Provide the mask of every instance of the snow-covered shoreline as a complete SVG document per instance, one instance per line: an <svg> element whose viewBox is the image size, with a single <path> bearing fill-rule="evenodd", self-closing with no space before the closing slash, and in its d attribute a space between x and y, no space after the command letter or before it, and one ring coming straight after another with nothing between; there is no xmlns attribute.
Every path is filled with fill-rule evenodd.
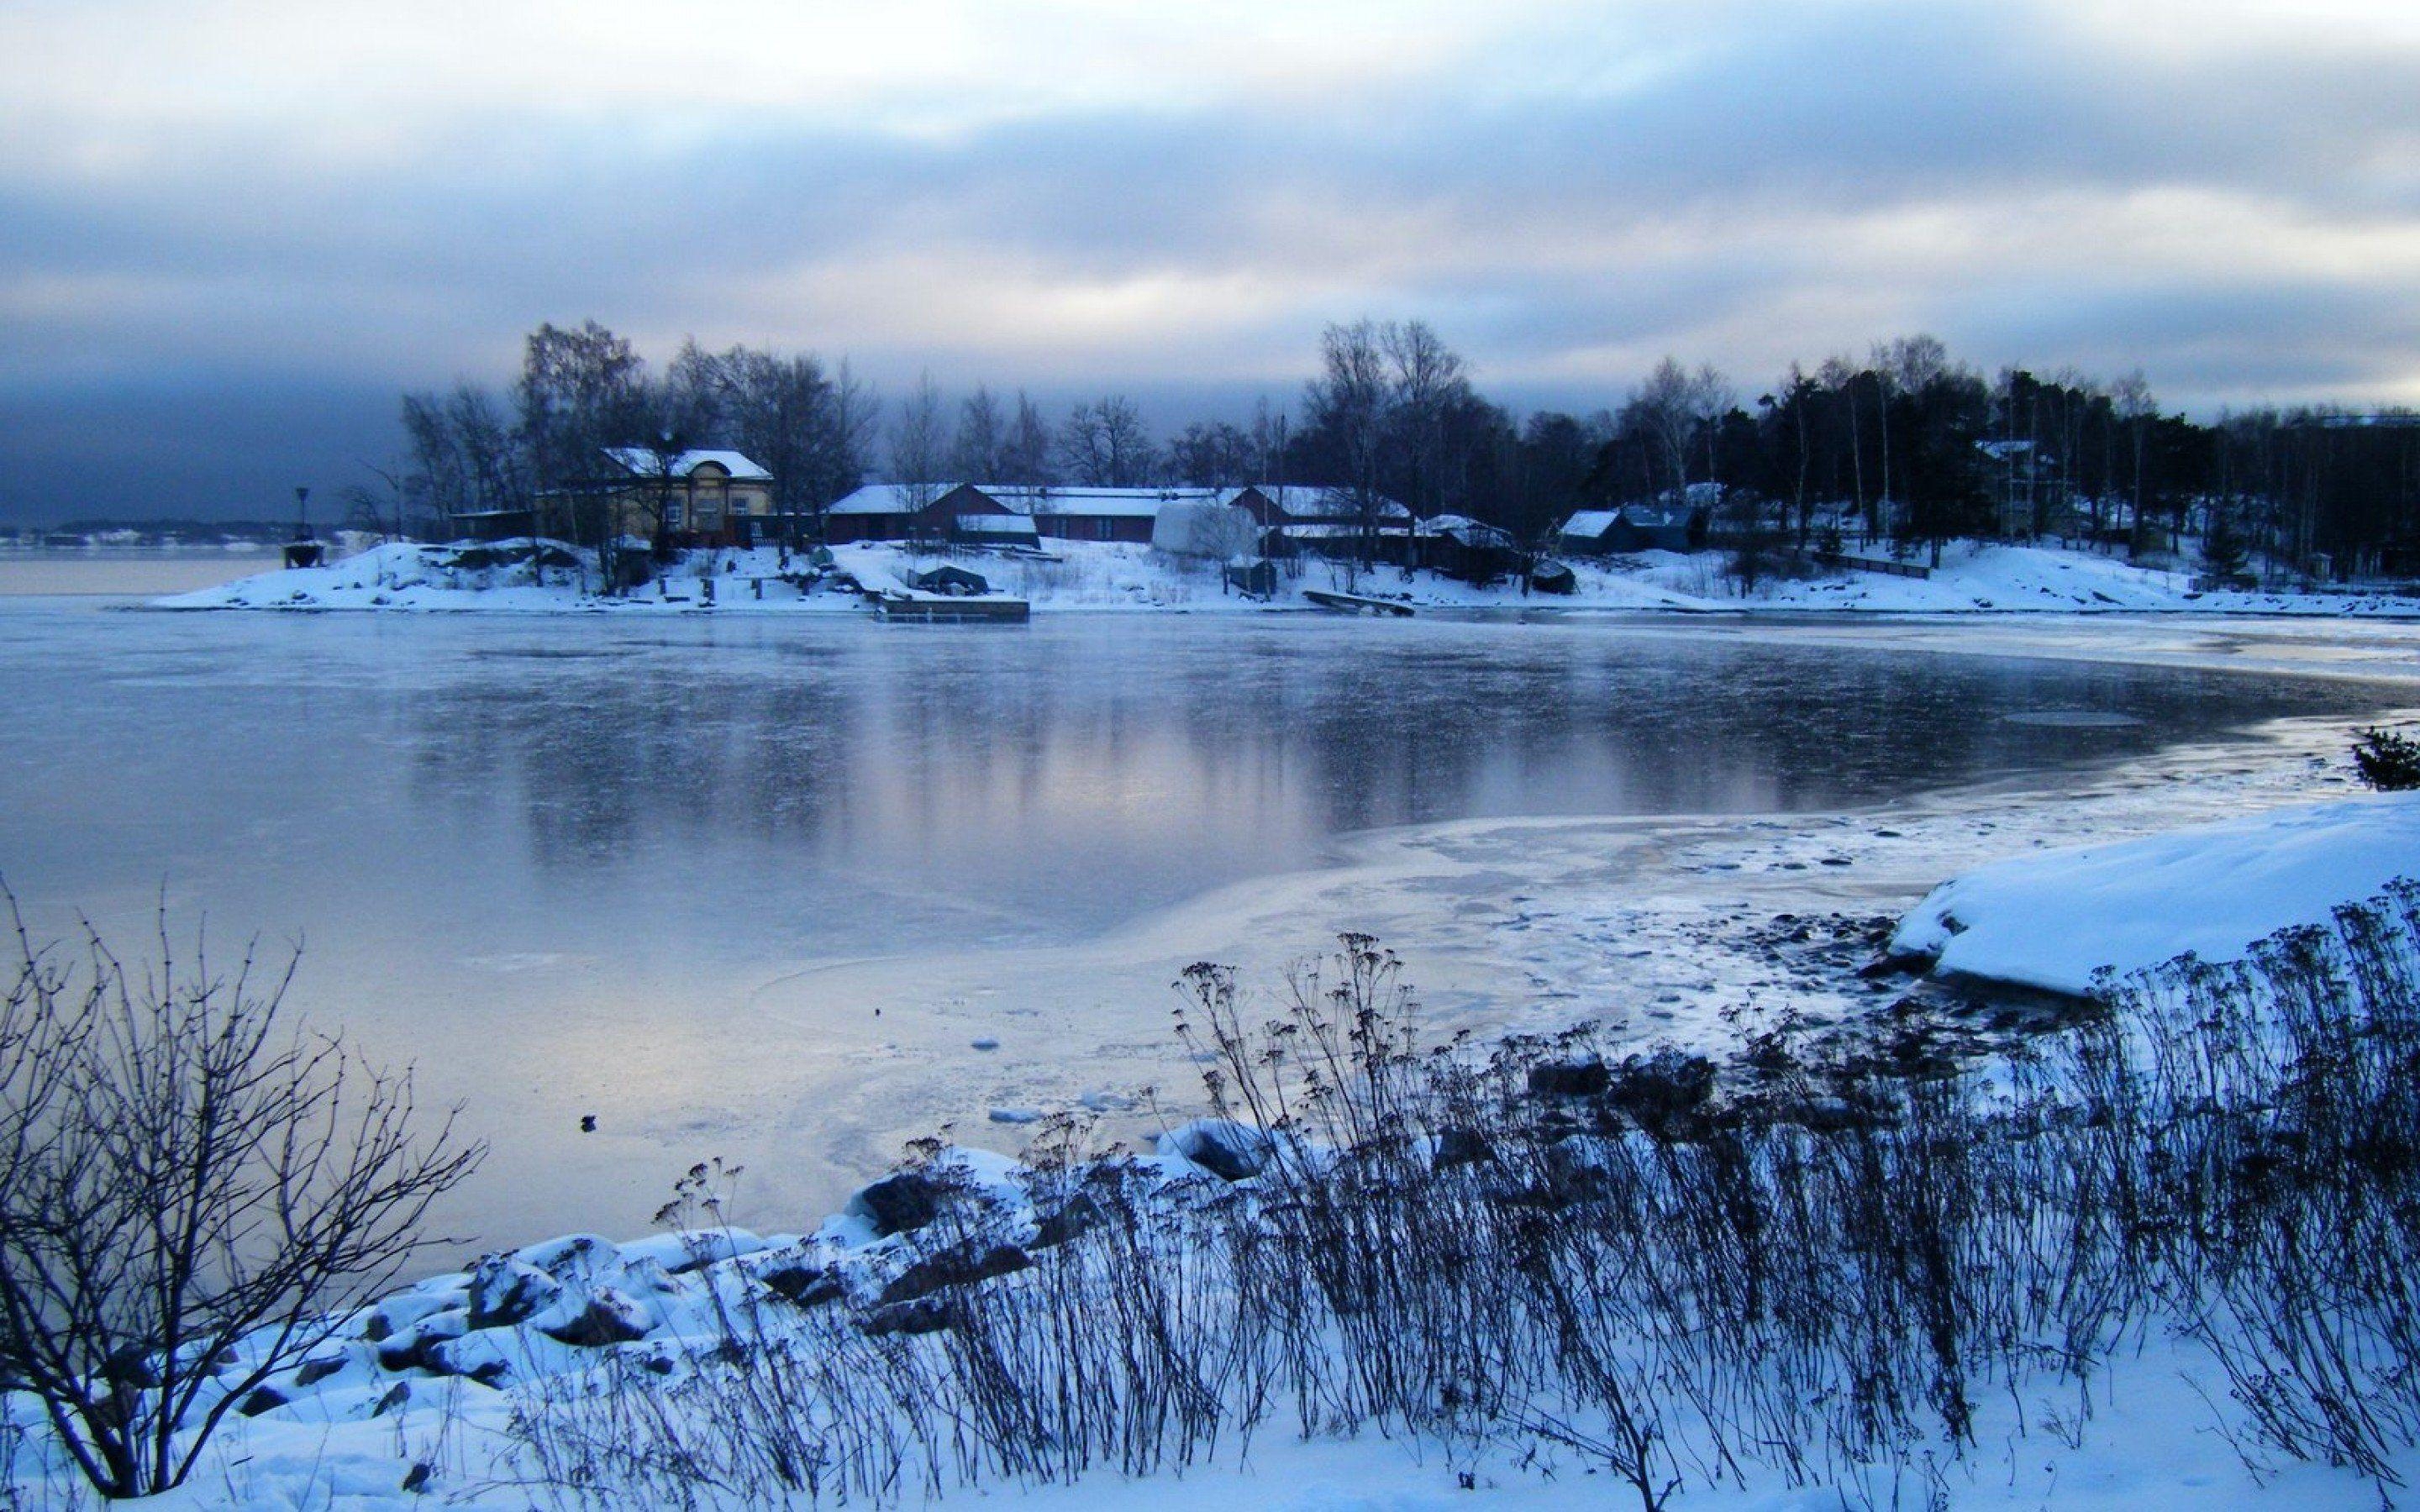
<svg viewBox="0 0 2420 1512"><path fill-rule="evenodd" d="M711 1343L735 1298L754 1287L786 1294L848 1294L907 1307L921 1291L919 1249L903 1242L879 1180L815 1229L779 1233L717 1228L617 1243L581 1234L504 1250L464 1271L432 1276L356 1310L228 1436L217 1485L195 1482L163 1505L411 1505L399 1486L415 1464L433 1464L463 1504L522 1504L511 1489L480 1483L480 1457L501 1443L517 1389L580 1371L616 1346L675 1361L683 1349ZM2345 795L2132 841L2071 851L2043 849L1974 868L1943 884L1900 921L1896 948L1939 954L1940 968L2070 990L2101 964L2131 968L2193 948L2213 954L2375 892L2377 880L2420 860L2420 797ZM2182 1340L2155 1339L2108 1389L2080 1449L2038 1436L1999 1461L1981 1454L1961 1473L1961 1500L2037 1504L2179 1506L2241 1504L2262 1489L2209 1424L2207 1400L2180 1381L2204 1366ZM1328 1506L1346 1482L1385 1488L1391 1505L1444 1505L1458 1489L1452 1476L1386 1440L1291 1442L1281 1437L1253 1451L1254 1473L1226 1490L1255 1501L1295 1463L1323 1465L1322 1491L1288 1492L1264 1504ZM997 1197L1021 1233L1039 1224L1021 1167L1001 1154L952 1148L940 1163ZM2268 1480L2273 1504L2374 1505L2375 1488L2350 1473L2288 1466ZM1561 1482L1498 1464L1487 1485L1515 1505L1591 1505L1591 1482ZM1179 1128L1137 1167L1156 1189L1214 1180ZM1135 1494L1134 1484L1097 1472L1079 1486L1027 1489L1019 1496L1089 1509ZM1693 1489L1687 1506L1800 1505L1788 1493ZM1821 835L1774 835L1769 870L1812 869L1792 856L1841 848ZM2171 900L2163 882L2197 875L2225 914ZM1220 1464L1185 1482L1214 1494L1245 1467ZM2233 797L2273 802L2293 784L2233 791ZM2025 844L2021 825L1998 835L2001 846Z"/></svg>
<svg viewBox="0 0 2420 1512"><path fill-rule="evenodd" d="M947 559L984 575L995 593L1027 600L1034 611L1244 613L1311 609L1304 589L1357 591L1419 609L1899 615L2176 613L2180 614L2420 618L2420 600L2379 592L2314 594L2195 590L2191 574L2139 567L2100 554L2042 548L1957 543L1926 579L1844 569L1805 578L1766 577L1745 597L1725 576L1722 554L1650 551L1606 563L1575 562L1575 592L1564 596L1523 592L1515 583L1481 588L1430 573L1382 567L1363 573L1315 560L1282 577L1266 601L1229 591L1216 563L1180 561L1143 546L1054 541L1047 555L938 555L892 545L859 544L833 550L834 566L864 587L902 591L908 578ZM861 594L810 579L803 563L769 548L692 553L653 582L623 594L596 594L594 568L496 562L486 548L395 544L376 548L324 566L277 570L150 602L159 609L520 613L864 613Z"/></svg>
<svg viewBox="0 0 2420 1512"><path fill-rule="evenodd" d="M1984 866L1943 883L1900 922L1890 945L1896 954L1928 960L1931 972L2083 996L2094 991L2096 973L2142 971L2190 950L2207 961L2239 960L2252 943L2287 927L2324 923L2337 906L2367 899L2397 878L2420 874L2420 794L2386 794L2278 809L2259 815L2129 841L2031 854Z"/></svg>
<svg viewBox="0 0 2420 1512"><path fill-rule="evenodd" d="M2363 869L2331 861L2339 843L2393 856L2420 809L2409 800L2310 800L2324 731L2305 731L2311 752L2242 768L2241 751L2180 781L2174 769L2093 774L2086 790L2026 804L2013 814L1974 805L1742 821L1608 823L1558 819L1421 826L1417 833L1373 834L1355 840L1350 861L1300 887L1340 894L1381 874L1502 875L1504 846L1519 846L1530 869L1571 885L1472 918L1468 927L1495 968L1525 972L1544 1015L1581 1012L1594 999L1618 998L1648 1009L1640 1032L1684 1041L1712 1033L1724 1008L1788 1006L1793 987L1771 971L1774 957L1746 947L1724 957L1741 918L1770 918L1774 907L1900 907L1922 886L1956 872L1900 925L1910 944L1956 898L1969 952L2004 934L2040 954L2048 943L2067 947L2060 983L2089 979L2092 944L2043 922L2043 910L2078 907L2076 857L2050 850L2085 810L2085 833L2170 829L2238 806L2281 806L2220 826L2233 837L2230 855L2256 858L2277 837L2299 837L2308 880L2341 880L2345 890L2317 905L2366 895ZM846 1285L875 1298L901 1289L916 1260L894 1236L880 1233L862 1201L811 1230L754 1234L742 1229L613 1243L594 1234L501 1250L490 1261L430 1277L344 1319L312 1365L284 1376L281 1403L238 1424L199 1481L163 1501L168 1506L385 1506L418 1504L401 1487L417 1465L435 1465L435 1489L458 1505L530 1505L532 1491L487 1478L486 1455L504 1443L507 1414L521 1398L506 1386L568 1378L618 1343L670 1359L682 1346L712 1342L718 1308L748 1284ZM2022 1419L2026 1408L2004 1401L1988 1410L1984 1438L1992 1446L1951 1469L1959 1502L2142 1506L2237 1505L2265 1489L2212 1428L2213 1412L2186 1375L2209 1366L2176 1339L2149 1339L2092 1404L2080 1450ZM1298 1441L1275 1433L1254 1445L1249 1459L1138 1484L1098 1470L1076 1486L991 1487L971 1493L1093 1510L1148 1496L1210 1504L1436 1507L1469 1496L1442 1459L1383 1436ZM1605 1482L1501 1463L1483 1467L1479 1488L1505 1504L1551 1508L1601 1504ZM2314 1464L2278 1466L2266 1477L2265 1500L2281 1506L2377 1504L2372 1484ZM1820 1494L1751 1478L1746 1489L1692 1488L1680 1507L1804 1506ZM2149 855L2190 872L2217 853L2181 834L2138 841L2102 870L2114 887ZM660 600L605 609L560 603L562 591L486 588L466 594L553 594L514 610L507 603L471 605L511 612L703 612L703 606ZM943 1158L1014 1205L1018 1173L1006 1157L954 1149ZM1608 836L1658 853L1644 892L1605 860ZM1163 1186L1208 1179L1174 1148L1143 1157L1143 1170ZM2130 945L2163 955L2160 932L2204 921L2180 907L2155 914ZM2281 923L2306 918L2317 893L2262 891ZM1255 908L1300 912L1299 894L1255 882ZM1198 926L1202 906L1140 925L1164 935ZM1896 989L1843 995L1825 1005L1847 1017ZM1063 610L1180 609L1137 596L1128 604L1061 602ZM2257 906L2226 925L2242 941L2266 932ZM1658 889L1683 874L1707 874L1694 893L1665 896ZM719 593L713 612L748 611L760 601ZM255 608L452 608L449 605L248 605ZM850 596L829 594L809 611L858 610ZM2389 829L2348 817L2355 810L2398 815ZM2121 887L2092 905L2110 925ZM1021 1100L994 1108L1022 1120L1035 1112Z"/></svg>

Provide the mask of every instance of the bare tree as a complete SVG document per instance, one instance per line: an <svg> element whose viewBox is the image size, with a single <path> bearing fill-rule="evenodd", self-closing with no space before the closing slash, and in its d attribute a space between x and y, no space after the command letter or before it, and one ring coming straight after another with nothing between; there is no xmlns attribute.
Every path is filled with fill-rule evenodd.
<svg viewBox="0 0 2420 1512"><path fill-rule="evenodd" d="M425 1242L418 1231L433 1201L471 1175L485 1147L455 1143L450 1115L426 1141L412 1136L412 1081L370 1069L338 1041L287 1029L280 1009L293 968L259 973L249 951L232 975L213 974L201 947L180 963L162 918L157 956L130 972L87 926L77 968L33 946L12 898L5 889L18 956L0 1011L0 1378L38 1397L62 1450L104 1496L142 1496L180 1485L225 1414L333 1334L349 1304L389 1285Z"/></svg>
<svg viewBox="0 0 2420 1512"><path fill-rule="evenodd" d="M1138 409L1122 395L1109 395L1094 402L1078 404L1059 431L1058 447L1063 470L1071 482L1096 486L1137 487L1149 482L1157 455Z"/></svg>
<svg viewBox="0 0 2420 1512"><path fill-rule="evenodd" d="M650 400L658 425L699 440L702 445L725 432L731 419L729 408L733 395L730 363L731 354L710 354L700 347L693 337L688 337L667 366Z"/></svg>
<svg viewBox="0 0 2420 1512"><path fill-rule="evenodd" d="M1441 463L1447 415L1456 403L1470 396L1464 363L1423 320L1412 320L1398 325L1390 321L1381 329L1381 341L1391 374L1391 414L1406 483L1407 502L1418 518L1436 513L1442 483Z"/></svg>
<svg viewBox="0 0 2420 1512"><path fill-rule="evenodd" d="M1006 484L1043 487L1056 480L1051 462L1053 443L1049 425L1033 401L1021 389L1016 395L1014 419L1007 429L998 462L997 481Z"/></svg>
<svg viewBox="0 0 2420 1512"><path fill-rule="evenodd" d="M526 339L523 370L517 393L520 413L519 436L529 469L541 531L570 524L570 505L595 483L602 449L629 443L643 418L646 385L644 363L626 340L591 319L575 331L543 324ZM611 509L600 512L611 530Z"/></svg>
<svg viewBox="0 0 2420 1512"><path fill-rule="evenodd" d="M1671 488L1676 501L1686 499L1689 446L1697 423L1699 401L1697 383L1676 359L1668 355L1623 406L1622 427L1638 430L1652 437L1671 472Z"/></svg>
<svg viewBox="0 0 2420 1512"><path fill-rule="evenodd" d="M2143 370L2137 367L2112 384L2111 394L2118 417L2126 424L2131 452L2132 516L2130 540L2139 543L2143 539L2144 522L2146 454L2149 423L2157 414L2157 404Z"/></svg>
<svg viewBox="0 0 2420 1512"><path fill-rule="evenodd" d="M1256 481L1255 447L1251 437L1231 422L1203 423L1196 422L1188 426L1169 443L1167 461L1169 473L1177 483L1221 489Z"/></svg>
<svg viewBox="0 0 2420 1512"><path fill-rule="evenodd" d="M1275 486L1281 489L1284 483L1288 450L1293 441L1290 420L1284 409L1274 409L1264 394L1257 399L1250 439L1252 453L1250 474L1245 481L1252 484Z"/></svg>
<svg viewBox="0 0 2420 1512"><path fill-rule="evenodd" d="M901 399L890 438L890 460L894 482L904 487L909 508L916 511L931 503L940 493L940 477L945 462L943 407L939 390L927 371L922 374L914 390Z"/></svg>
<svg viewBox="0 0 2420 1512"><path fill-rule="evenodd" d="M957 428L952 450L953 469L963 481L986 482L999 478L1007 428L998 401L986 387L980 386L961 405Z"/></svg>
<svg viewBox="0 0 2420 1512"><path fill-rule="evenodd" d="M1702 364L1688 383L1688 408L1694 423L1704 439L1708 464L1707 479L1714 486L1718 503L1723 496L1718 457L1725 419L1737 403L1737 393L1729 381L1712 363Z"/></svg>
<svg viewBox="0 0 2420 1512"><path fill-rule="evenodd" d="M451 531L463 517L529 509L532 486L510 424L490 391L462 382L450 393L406 394L402 408L409 456L398 484L403 504L414 513L434 517Z"/></svg>
<svg viewBox="0 0 2420 1512"><path fill-rule="evenodd" d="M1306 396L1310 425L1331 439L1338 449L1345 493L1360 531L1359 560L1364 567L1374 564L1381 500L1380 483L1388 423L1390 390L1381 327L1367 318L1351 325L1328 324L1322 335L1323 373L1309 384Z"/></svg>
<svg viewBox="0 0 2420 1512"><path fill-rule="evenodd" d="M1110 395L1097 402L1094 409L1099 419L1107 476L1103 481L1109 486L1127 487L1149 485L1157 462L1156 451L1147 427L1134 405L1123 395Z"/></svg>

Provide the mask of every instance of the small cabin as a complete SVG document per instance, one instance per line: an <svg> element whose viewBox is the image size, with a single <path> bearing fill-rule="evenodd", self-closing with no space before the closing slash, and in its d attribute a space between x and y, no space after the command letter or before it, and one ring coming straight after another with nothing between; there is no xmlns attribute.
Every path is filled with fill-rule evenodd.
<svg viewBox="0 0 2420 1512"><path fill-rule="evenodd" d="M1570 517L1559 532L1559 549L1577 556L1603 556L1652 550L1691 551L1703 545L1706 530L1705 511L1679 506L1631 504L1609 510L1580 511Z"/></svg>

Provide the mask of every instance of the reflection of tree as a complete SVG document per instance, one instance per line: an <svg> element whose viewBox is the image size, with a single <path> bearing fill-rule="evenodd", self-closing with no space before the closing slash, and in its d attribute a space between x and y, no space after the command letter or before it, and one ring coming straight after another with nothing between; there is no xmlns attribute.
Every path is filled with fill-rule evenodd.
<svg viewBox="0 0 2420 1512"><path fill-rule="evenodd" d="M2234 722L2279 712L2291 695L2211 675L2128 667L1874 653L1779 640L1475 625L1386 637L1342 625L1203 625L1198 623L929 633L856 625L713 627L704 643L632 641L597 656L486 656L424 702L414 764L416 791L520 825L540 870L732 866L735 874L706 884L747 907L753 887L824 890L836 874L1016 908L1071 899L1109 909L1307 861L1325 834L1481 814L1711 812L1824 808L1881 800L1924 788L2139 752L2213 708ZM2050 707L2118 708L2154 716L2144 727L2089 732L2007 722L2000 714Z"/></svg>

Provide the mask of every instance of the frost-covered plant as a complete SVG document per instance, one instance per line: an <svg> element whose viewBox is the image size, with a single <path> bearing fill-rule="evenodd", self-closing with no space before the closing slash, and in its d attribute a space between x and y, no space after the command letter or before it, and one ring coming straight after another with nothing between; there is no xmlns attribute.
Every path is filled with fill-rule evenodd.
<svg viewBox="0 0 2420 1512"><path fill-rule="evenodd" d="M2375 727L2357 732L2352 752L2361 778L2368 786L2377 791L2409 791L2420 788L2420 741L2390 730Z"/></svg>
<svg viewBox="0 0 2420 1512"><path fill-rule="evenodd" d="M2247 1444L2350 1466L2386 1485L2420 1426L2420 887L2399 883L2383 898L2224 965L2187 960L2113 984L2108 1011L2005 1053L1989 1072L1945 1058L1920 1024L1857 1053L1821 1049L1792 1022L1760 1029L1727 1068L1668 1053L1609 1062L1592 1027L1480 1048L1425 1041L1397 959L1359 934L1262 1000L1208 963L1184 973L1179 1033L1202 1058L1213 1120L1187 1126L1191 1176L1094 1150L1076 1119L1047 1125L1013 1205L957 1179L936 1145L911 1165L939 1184L852 1286L761 1298L690 1357L632 1356L525 1411L519 1427L561 1499L595 1505L917 1500L974 1481L1059 1482L1108 1466L1136 1476L1235 1451L1285 1410L1304 1435L1370 1429L1441 1447L1450 1466L1576 1454L1656 1512L1684 1485L1745 1484L1757 1472L1876 1504L1941 1491L1948 1469L1979 1448L1984 1402L2036 1401L2073 1447L2129 1335L2164 1327L2199 1345L2226 1377Z"/></svg>
<svg viewBox="0 0 2420 1512"><path fill-rule="evenodd" d="M471 1175L485 1148L453 1141L449 1118L425 1137L414 1127L411 1079L368 1069L342 1042L289 1030L282 1008L292 970L259 972L248 951L232 974L213 972L200 948L180 960L162 918L155 956L131 969L89 929L73 969L30 940L12 897L0 888L14 928L14 976L0 992L0 1379L39 1399L56 1446L103 1496L149 1495L182 1484L225 1415L333 1333L350 1300L386 1287L425 1242L419 1227L435 1200Z"/></svg>

